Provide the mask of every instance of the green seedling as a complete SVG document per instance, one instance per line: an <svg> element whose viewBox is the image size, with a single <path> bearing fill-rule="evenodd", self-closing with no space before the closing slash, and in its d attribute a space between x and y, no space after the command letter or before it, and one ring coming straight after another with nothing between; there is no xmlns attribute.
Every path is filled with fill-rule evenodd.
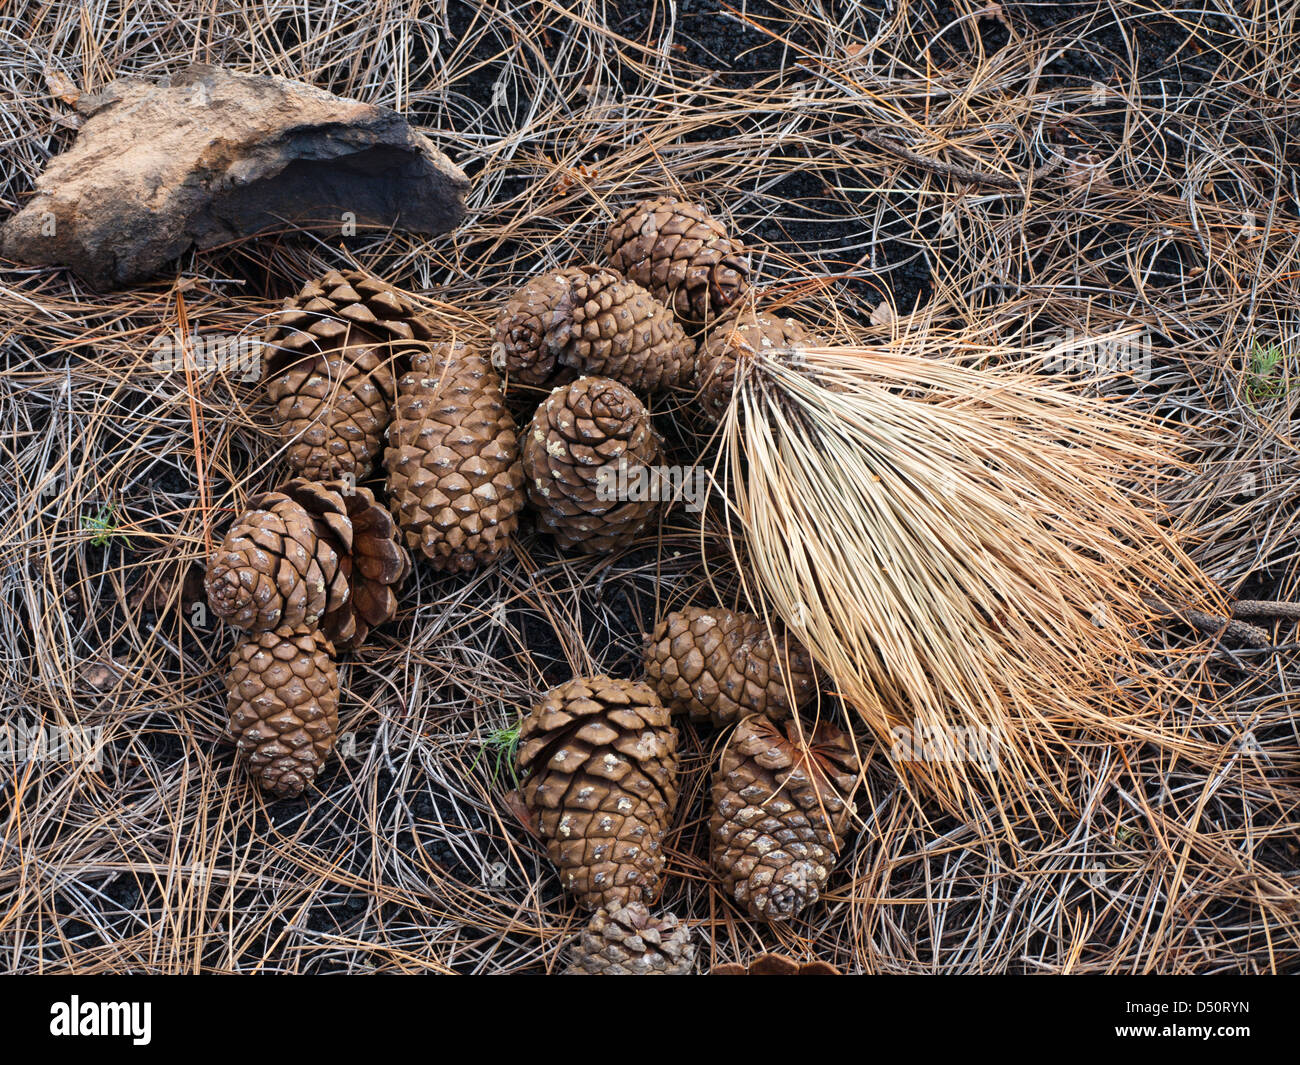
<svg viewBox="0 0 1300 1065"><path fill-rule="evenodd" d="M1255 340L1251 346L1247 388L1250 399L1255 403L1273 401L1283 396L1288 390L1285 353L1280 344L1273 343L1266 346Z"/></svg>
<svg viewBox="0 0 1300 1065"><path fill-rule="evenodd" d="M90 541L93 546L101 548L106 547L114 537L124 538L116 522L113 505L109 504L101 508L95 516L82 516L82 530L95 532Z"/></svg>
<svg viewBox="0 0 1300 1065"><path fill-rule="evenodd" d="M512 727L493 729L487 735L473 765L475 769L486 753L491 761L491 778L495 783L501 780L503 769L507 769L516 788L519 783L515 767L515 762L521 727L519 723Z"/></svg>

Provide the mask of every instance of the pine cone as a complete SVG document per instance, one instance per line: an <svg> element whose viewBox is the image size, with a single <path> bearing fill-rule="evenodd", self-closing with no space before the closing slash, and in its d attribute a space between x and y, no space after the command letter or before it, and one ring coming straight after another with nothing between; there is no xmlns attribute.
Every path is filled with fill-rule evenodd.
<svg viewBox="0 0 1300 1065"><path fill-rule="evenodd" d="M609 270L592 270L585 279L572 283L572 304L568 317L553 328L550 341L558 346L562 363L582 372L616 379L638 393L650 393L686 386L693 380L695 347L663 304L638 283L623 279Z"/></svg>
<svg viewBox="0 0 1300 1065"><path fill-rule="evenodd" d="M605 253L611 267L649 290L682 321L700 324L720 314L749 290L750 264L741 241L728 235L726 228L709 214L703 206L668 197L647 199L626 209L611 226Z"/></svg>
<svg viewBox="0 0 1300 1065"><path fill-rule="evenodd" d="M665 306L641 286L606 268L579 267L549 273L525 284L503 308L496 323L493 360L525 384L553 384L563 368L616 379L638 392L654 392L687 385L694 377L694 346Z"/></svg>
<svg viewBox="0 0 1300 1065"><path fill-rule="evenodd" d="M573 680L546 693L523 722L519 739L518 767L526 775L521 795L565 887L586 908L621 906L633 902L651 903L660 894L665 859L661 846L677 802L677 734L667 711L647 684L598 675Z"/></svg>
<svg viewBox="0 0 1300 1065"><path fill-rule="evenodd" d="M386 621L397 611L394 589L409 573L410 558L395 540L392 518L364 486L346 493L341 482L311 482L295 478L276 490L254 496L209 561L204 585L214 614L231 624L252 632L320 625L327 636L341 649L357 646L372 626Z"/></svg>
<svg viewBox="0 0 1300 1065"><path fill-rule="evenodd" d="M553 331L569 321L574 301L573 290L575 283L584 282L593 274L589 268L572 267L546 272L531 279L518 289L499 312L495 325L491 356L495 369L508 371L513 379L527 385L549 386L560 383L557 379L563 372L563 364L559 361L560 347L554 341ZM617 275L607 271L610 279L617 280Z"/></svg>
<svg viewBox="0 0 1300 1065"><path fill-rule="evenodd" d="M820 346L821 340L800 323L792 319L773 317L745 310L726 317L715 326L702 346L696 366L695 386L701 406L714 421L720 421L732 400L738 360L760 352L795 353L799 347Z"/></svg>
<svg viewBox="0 0 1300 1065"><path fill-rule="evenodd" d="M339 482L329 482L323 487L341 494L351 528L350 539L337 532L345 550L340 555L342 570L351 592L349 599L340 609L327 613L322 621L322 628L340 651L359 647L372 628L388 621L396 614L398 603L396 591L410 573L411 558L398 542L395 523L387 508L377 501L369 489L358 485L349 491Z"/></svg>
<svg viewBox="0 0 1300 1065"><path fill-rule="evenodd" d="M816 681L810 656L803 646L787 635L774 645L764 621L755 615L718 608L691 608L666 614L659 622L645 644L644 659L646 676L665 704L675 711L688 713L693 721L711 720L719 728L756 713L778 720L790 716L791 706L783 669L787 662L796 706L805 705L816 693Z"/></svg>
<svg viewBox="0 0 1300 1065"><path fill-rule="evenodd" d="M230 732L237 744L238 756L261 787L281 797L297 797L316 777L334 746L337 735L339 687L332 645L318 629L284 628L243 637L232 652L229 672L226 678Z"/></svg>
<svg viewBox="0 0 1300 1065"><path fill-rule="evenodd" d="M497 376L482 353L460 342L450 342L413 356L411 371L401 378L385 456L389 499L408 546L421 551L439 570L464 571L495 560L505 551L518 526L518 513L524 503L523 474L514 424L502 398Z"/></svg>
<svg viewBox="0 0 1300 1065"><path fill-rule="evenodd" d="M650 483L649 468L659 463L660 443L644 406L626 386L606 378L588 377L554 390L536 411L523 445L523 467L530 499L538 510L540 526L554 535L561 548L603 553L634 538L649 523L657 504L651 492L640 493L636 486ZM638 491L638 498L616 498L630 493L621 491L620 481Z"/></svg>
<svg viewBox="0 0 1300 1065"><path fill-rule="evenodd" d="M778 724L758 715L738 723L714 776L710 825L713 867L729 893L756 919L772 921L786 920L816 901L834 864L853 806L847 802L856 783L859 765L849 736L823 721L809 737L809 751L802 750L794 721Z"/></svg>
<svg viewBox="0 0 1300 1065"><path fill-rule="evenodd" d="M253 632L318 625L326 613L341 609L350 594L333 537L322 538L314 510L307 509L294 493L283 490L262 493L250 499L246 511L234 522L219 549L210 557L204 583L209 602L216 616L237 627ZM284 488L303 483L295 480Z"/></svg>
<svg viewBox="0 0 1300 1065"><path fill-rule="evenodd" d="M748 964L740 963L725 963L714 965L709 975L843 975L839 969L827 962L818 960L807 962L802 962L787 955L772 953L764 953L754 957Z"/></svg>
<svg viewBox="0 0 1300 1065"><path fill-rule="evenodd" d="M406 298L380 280L357 270L330 271L287 301L267 332L266 393L275 406L283 440L290 442L287 458L294 471L308 480L330 480L350 475L361 481L371 474L389 420L394 393L393 358L412 343L429 339L432 331Z"/></svg>
<svg viewBox="0 0 1300 1065"><path fill-rule="evenodd" d="M696 950L691 930L670 913L658 918L652 916L644 904L634 902L621 907L597 909L571 950L572 962L565 975L690 975L694 968Z"/></svg>

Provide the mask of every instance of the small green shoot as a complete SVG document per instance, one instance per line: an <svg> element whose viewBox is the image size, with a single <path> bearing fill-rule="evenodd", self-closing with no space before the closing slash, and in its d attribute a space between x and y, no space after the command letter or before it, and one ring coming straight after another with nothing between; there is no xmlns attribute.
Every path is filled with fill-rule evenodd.
<svg viewBox="0 0 1300 1065"><path fill-rule="evenodd" d="M489 753L491 765L491 778L494 783L501 781L503 769L507 769L516 788L519 782L515 766L516 754L520 736L521 725L517 724L512 727L494 729L489 731L475 760L474 767L478 765L485 753Z"/></svg>
<svg viewBox="0 0 1300 1065"><path fill-rule="evenodd" d="M1253 340L1250 352L1250 362L1247 381L1247 391L1252 403L1270 402L1283 396L1288 389L1285 354L1281 345L1276 343L1263 345L1257 340Z"/></svg>
<svg viewBox="0 0 1300 1065"><path fill-rule="evenodd" d="M95 516L82 516L82 529L96 533L89 542L95 547L102 548L107 547L114 537L125 538L120 532L115 519L114 508L112 504L108 504L100 509Z"/></svg>

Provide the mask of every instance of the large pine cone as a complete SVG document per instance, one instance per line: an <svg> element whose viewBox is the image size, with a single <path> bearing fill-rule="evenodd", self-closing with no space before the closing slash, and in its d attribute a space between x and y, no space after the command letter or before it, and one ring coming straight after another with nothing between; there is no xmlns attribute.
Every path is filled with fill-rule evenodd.
<svg viewBox="0 0 1300 1065"><path fill-rule="evenodd" d="M371 474L389 420L394 394L393 358L415 342L427 340L432 331L409 301L385 282L357 270L330 271L287 301L267 332L266 390L275 407L282 438L290 442L287 460L296 473L309 480L329 480L350 476L361 481Z"/></svg>
<svg viewBox="0 0 1300 1065"><path fill-rule="evenodd" d="M318 629L288 628L244 636L232 653L226 681L230 733L249 772L262 788L284 798L298 796L315 779L335 744L338 725L339 684L331 644Z"/></svg>
<svg viewBox="0 0 1300 1065"><path fill-rule="evenodd" d="M573 680L546 693L522 723L517 763L525 778L521 795L565 887L585 908L653 902L660 893L665 859L661 846L677 803L677 734L669 715L651 688L642 683L599 675Z"/></svg>
<svg viewBox="0 0 1300 1065"><path fill-rule="evenodd" d="M760 314L747 309L727 316L712 329L700 350L696 365L695 387L700 405L713 420L720 422L732 400L738 361L762 352L768 352L787 357L796 353L800 347L820 346L821 340L797 320Z"/></svg>
<svg viewBox="0 0 1300 1065"><path fill-rule="evenodd" d="M685 386L694 379L694 346L665 306L643 287L606 268L580 267L547 273L525 284L504 306L495 325L493 360L525 384L554 384L562 368L614 378L638 392L648 393Z"/></svg>
<svg viewBox="0 0 1300 1065"><path fill-rule="evenodd" d="M634 538L649 522L658 504L651 491L640 492L639 486L650 486L651 476L648 468L657 465L662 448L643 404L624 384L605 378L587 377L553 391L536 411L523 445L523 465L530 500L539 511L540 526L554 535L561 548L603 553ZM616 498L636 494L637 498Z"/></svg>
<svg viewBox="0 0 1300 1065"><path fill-rule="evenodd" d="M696 950L691 930L670 913L654 918L643 903L634 902L625 906L597 909L571 950L572 961L566 975L690 975L694 968Z"/></svg>
<svg viewBox="0 0 1300 1065"><path fill-rule="evenodd" d="M722 963L714 966L710 971L710 975L843 975L835 965L819 960L802 962L787 955L772 953L764 953L754 957L749 963Z"/></svg>
<svg viewBox="0 0 1300 1065"><path fill-rule="evenodd" d="M252 632L319 625L340 650L357 646L372 627L390 619L397 609L395 589L409 572L410 558L396 541L392 518L365 487L352 488L340 482L310 482L297 478L274 490L250 498L247 510L234 522L219 549L210 557L204 584L214 614L231 624Z"/></svg>
<svg viewBox="0 0 1300 1065"><path fill-rule="evenodd" d="M774 643L763 620L756 615L723 609L693 607L667 614L657 623L644 648L645 673L661 698L674 711L688 713L693 721L711 720L719 728L756 713L778 720L790 716L791 705L786 683L786 667L797 707L806 704L817 691L812 659L802 645L786 634Z"/></svg>
<svg viewBox="0 0 1300 1065"><path fill-rule="evenodd" d="M409 548L421 551L439 570L466 571L501 556L518 526L518 513L524 502L523 475L514 423L503 401L497 376L482 353L458 341L441 344L412 358L411 371L401 378L385 456L389 500Z"/></svg>
<svg viewBox="0 0 1300 1065"><path fill-rule="evenodd" d="M647 289L682 321L700 324L720 314L749 290L750 264L741 241L729 235L725 227L710 215L703 206L666 196L643 201L626 209L612 224L605 251L610 266Z"/></svg>
<svg viewBox="0 0 1300 1065"><path fill-rule="evenodd" d="M758 715L738 723L714 776L710 825L712 865L729 893L755 918L773 922L788 919L816 901L835 863L853 807L848 801L857 781L859 765L849 735L824 722L817 726L803 750L794 721L778 724Z"/></svg>

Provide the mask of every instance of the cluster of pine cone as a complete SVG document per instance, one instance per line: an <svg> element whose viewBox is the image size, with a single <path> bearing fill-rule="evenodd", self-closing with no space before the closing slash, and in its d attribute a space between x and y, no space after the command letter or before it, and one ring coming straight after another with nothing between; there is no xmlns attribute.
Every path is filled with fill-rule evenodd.
<svg viewBox="0 0 1300 1065"><path fill-rule="evenodd" d="M664 616L646 640L644 681L595 676L577 678L546 693L522 724L518 757L524 804L568 892L595 914L573 948L572 973L684 973L695 967L689 930L671 914L651 914L665 877L664 843L678 799L677 733L671 714L732 731L714 776L710 825L712 867L726 890L753 919L786 921L818 899L842 845L860 766L850 735L824 722L804 733L796 711L816 698L817 683L810 657L794 640L772 634L761 618L724 609L692 608ZM647 466L656 463L660 445L638 396L674 390L691 396L717 421L731 402L738 361L746 351L816 342L798 323L745 309L750 270L743 246L700 206L665 197L636 204L614 221L601 265L568 267L541 275L519 289L500 312L494 333L493 362L515 380L552 389L526 432L523 455L527 489L542 524L567 548L606 550L641 531L654 504L626 502L600 507L595 477L615 459Z"/></svg>
<svg viewBox="0 0 1300 1065"><path fill-rule="evenodd" d="M606 552L638 536L654 517L657 498L609 498L598 482L612 467L631 472L658 464L662 446L642 397L672 390L690 395L716 420L730 404L738 361L745 352L810 342L802 326L746 309L750 267L742 244L700 206L661 196L629 207L612 225L601 265L565 267L528 281L502 307L489 348L442 334L396 289L359 271L331 271L288 301L269 327L264 381L294 476L279 488L253 497L209 560L206 587L215 614L243 630L226 679L231 732L255 780L280 797L301 794L315 778L334 744L338 711L337 653L357 647L372 627L391 619L414 553L439 570L462 571L493 562L507 550L527 500L562 550ZM665 616L647 640L644 682L597 676L577 678L544 695L522 725L518 757L525 803L567 890L595 914L575 949L574 972L685 972L695 965L690 931L671 916L650 914L665 877L663 844L677 804L677 734L670 715L732 729L713 783L712 864L728 892L755 919L783 921L817 900L842 842L859 765L849 736L824 722L805 734L796 712L818 692L812 662L796 642L772 636L759 618L726 610L690 609ZM548 390L520 439L497 375ZM361 484L382 466L386 504Z"/></svg>
<svg viewBox="0 0 1300 1065"><path fill-rule="evenodd" d="M681 974L693 971L694 951L689 931L673 914L653 915L649 909L662 892L666 862L663 846L679 796L675 712L697 722L732 729L713 777L709 826L711 865L725 891L754 919L771 922L788 920L818 900L844 843L861 764L850 735L823 720L804 732L797 713L817 699L817 677L808 652L786 635L774 637L761 617L724 609L691 608L666 614L645 641L643 681L598 675L574 679L546 693L522 723L518 753L523 802L565 888L594 915L574 946L570 972L588 974Z"/></svg>

